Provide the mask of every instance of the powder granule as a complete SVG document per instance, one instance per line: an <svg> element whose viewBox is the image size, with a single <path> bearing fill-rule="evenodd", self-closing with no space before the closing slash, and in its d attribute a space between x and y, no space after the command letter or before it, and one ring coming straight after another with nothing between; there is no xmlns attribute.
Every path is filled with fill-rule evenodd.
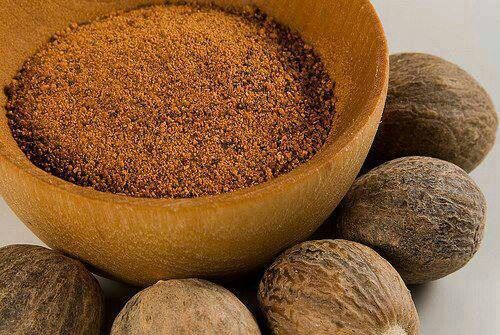
<svg viewBox="0 0 500 335"><path fill-rule="evenodd" d="M24 153L35 165L65 180L102 191L141 197L193 197L218 194L262 183L289 171L311 158L321 147L329 135L334 114L333 85L317 55L298 36L260 14L235 14L212 8L173 5L148 7L114 15L83 25L74 24L65 31L54 36L48 45L25 63L18 76L7 89L9 123L13 136Z"/></svg>

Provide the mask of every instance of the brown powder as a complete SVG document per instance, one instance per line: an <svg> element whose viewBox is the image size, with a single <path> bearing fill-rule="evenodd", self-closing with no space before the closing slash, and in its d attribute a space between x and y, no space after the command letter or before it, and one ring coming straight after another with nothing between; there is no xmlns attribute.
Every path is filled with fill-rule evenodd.
<svg viewBox="0 0 500 335"><path fill-rule="evenodd" d="M233 14L213 8L199 8L179 5L150 7L118 14L84 25L73 25L64 32L56 35L46 47L25 63L20 73L7 89L9 122L14 138L27 157L37 166L65 180L102 191L141 197L193 197L223 193L261 183L291 170L312 157L326 141L331 127L334 112L333 85L318 57L298 36L260 14Z"/></svg>

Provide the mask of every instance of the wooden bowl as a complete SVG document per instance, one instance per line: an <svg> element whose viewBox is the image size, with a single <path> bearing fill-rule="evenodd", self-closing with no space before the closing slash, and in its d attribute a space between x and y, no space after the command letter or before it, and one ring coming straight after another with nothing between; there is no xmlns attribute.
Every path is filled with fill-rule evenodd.
<svg viewBox="0 0 500 335"><path fill-rule="evenodd" d="M221 195L188 199L143 199L104 193L78 186L57 178L36 167L24 156L11 135L3 109L1 113L0 150L0 192L13 211L47 245L85 261L106 275L129 283L144 285L166 278L195 277L223 277L244 273L264 265L283 249L309 237L335 208L352 183L366 156L375 134L385 102L388 79L388 51L383 29L374 9L368 0L213 0L219 5L255 5L278 21L299 32L304 39L315 47L337 85L337 116L329 139L321 151L308 162L289 173L263 184ZM28 1L2 0L0 19L0 85L7 85L25 61L57 31L66 28L71 21L86 21L119 9L129 9L143 5L165 1L127 0L76 0ZM0 105L5 107L6 97L0 94Z"/></svg>

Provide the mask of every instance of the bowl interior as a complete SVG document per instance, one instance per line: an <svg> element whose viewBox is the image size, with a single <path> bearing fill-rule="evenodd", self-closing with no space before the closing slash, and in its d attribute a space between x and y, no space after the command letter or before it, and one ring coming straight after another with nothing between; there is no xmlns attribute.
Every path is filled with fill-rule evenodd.
<svg viewBox="0 0 500 335"><path fill-rule="evenodd" d="M276 20L296 31L319 53L332 79L336 82L337 114L329 140L320 151L310 161L289 173L263 184L226 194L203 198L189 199L140 199L104 193L87 188L80 187L55 177L37 168L24 155L15 143L8 126L5 111L6 95L0 93L0 155L26 172L45 182L86 197L104 199L108 201L123 201L166 206L173 205L193 206L218 199L222 200L257 193L302 176L321 164L325 164L353 138L367 122L375 108L385 97L388 66L387 61L387 48L383 30L371 4L366 0L333 0L329 1L315 0L204 0L191 2L212 2L222 6L257 6ZM66 28L70 22L84 22L117 10L124 10L151 4L160 4L166 2L152 0L102 1L57 0L49 2L38 0L20 2L9 0L4 2L0 23L1 43L0 86L6 86L25 61L57 31ZM355 27L349 22L356 22Z"/></svg>

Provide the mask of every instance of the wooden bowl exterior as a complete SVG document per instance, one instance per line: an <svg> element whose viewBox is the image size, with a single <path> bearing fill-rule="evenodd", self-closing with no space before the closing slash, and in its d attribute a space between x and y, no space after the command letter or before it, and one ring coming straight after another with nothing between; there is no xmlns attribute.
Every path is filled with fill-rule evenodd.
<svg viewBox="0 0 500 335"><path fill-rule="evenodd" d="M291 172L261 185L222 195L190 199L142 199L98 192L92 189L80 187L55 177L37 168L25 157L11 136L4 110L0 111L0 193L14 212L47 245L85 261L106 275L130 283L142 285L168 278L231 276L255 269L270 261L281 250L310 236L335 208L354 180L367 154L381 117L387 91L388 73L388 50L382 26L369 0L217 0L218 5L256 5L278 21L298 31L320 54L331 76L337 83L338 110L331 136L327 143L313 159ZM22 65L53 33L66 27L69 23L86 21L110 12L165 1L125 0L74 0L32 1L1 0L0 28L1 42L0 85L7 85ZM0 93L0 106L5 106L6 97Z"/></svg>

